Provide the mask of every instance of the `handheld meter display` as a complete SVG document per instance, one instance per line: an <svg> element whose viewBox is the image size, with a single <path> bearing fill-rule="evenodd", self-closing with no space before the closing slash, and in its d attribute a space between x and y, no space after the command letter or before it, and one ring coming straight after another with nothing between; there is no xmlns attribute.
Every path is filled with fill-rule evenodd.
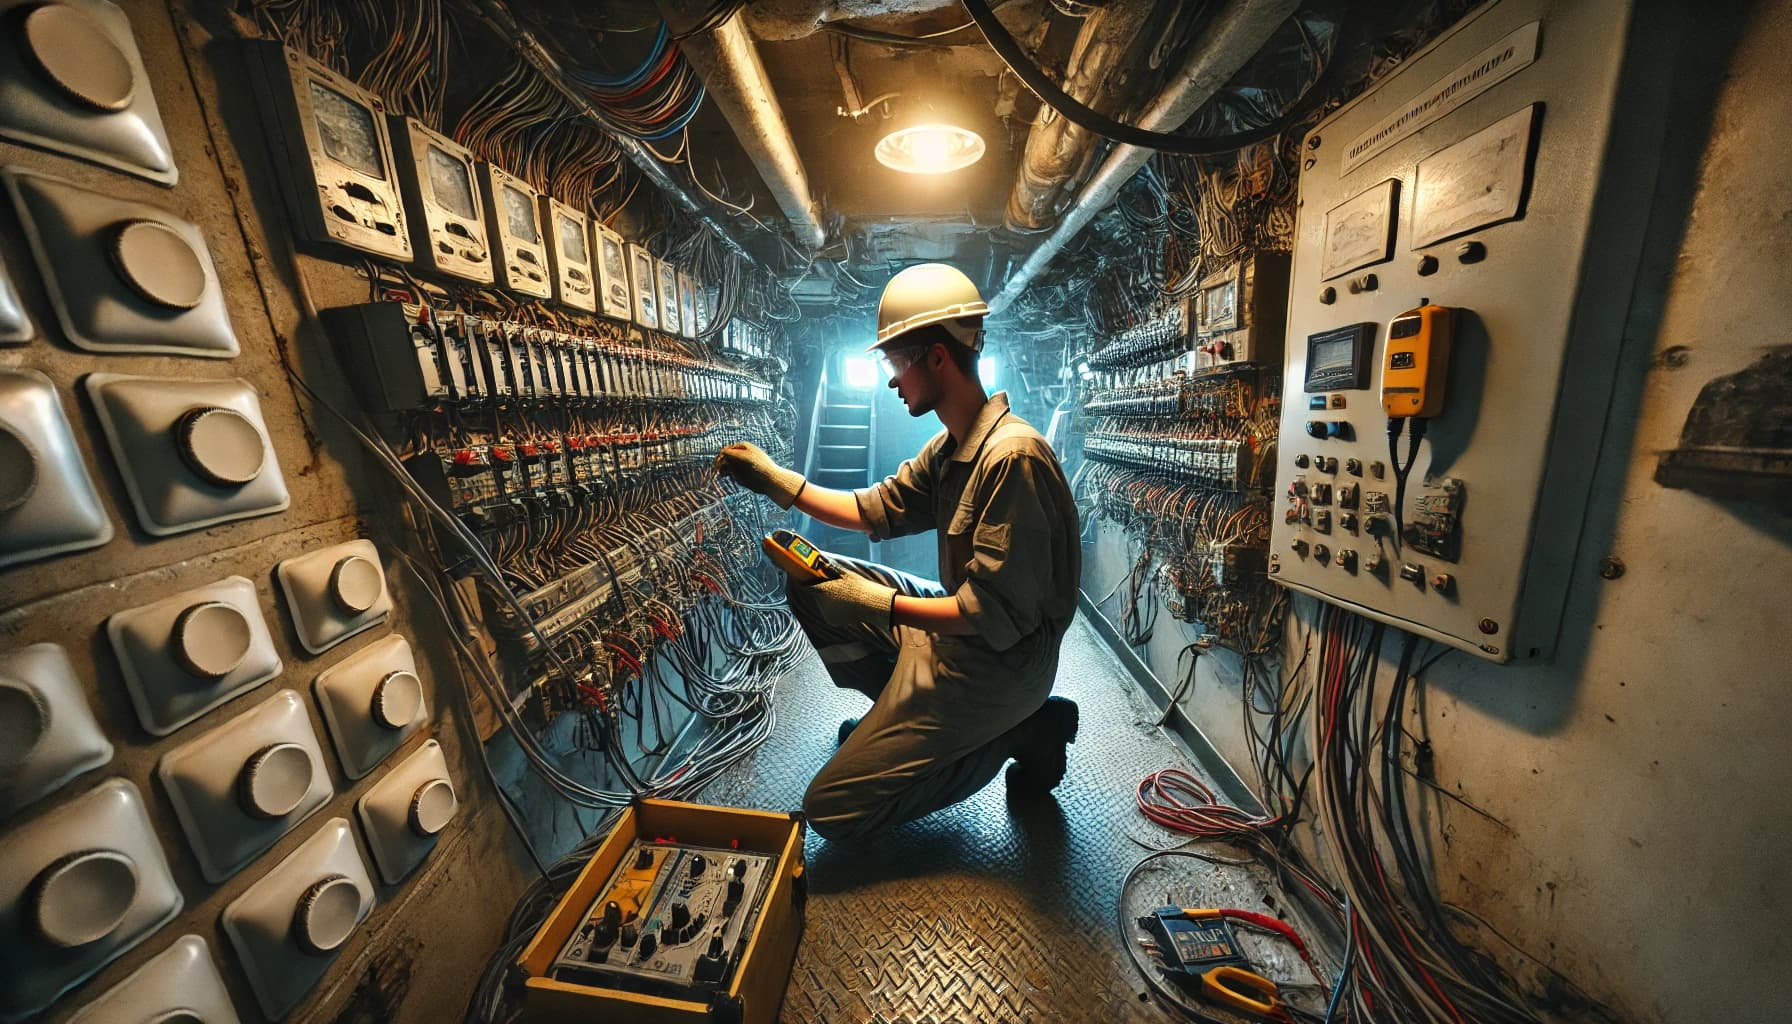
<svg viewBox="0 0 1792 1024"><path fill-rule="evenodd" d="M840 578L840 572L808 541L792 531L779 529L763 538L762 547L773 563L793 578L801 582L811 583Z"/></svg>
<svg viewBox="0 0 1792 1024"><path fill-rule="evenodd" d="M1382 407L1389 418L1430 418L1442 413L1445 394L1445 377L1450 351L1454 313L1447 306L1428 305L1402 312L1390 322L1381 390Z"/></svg>

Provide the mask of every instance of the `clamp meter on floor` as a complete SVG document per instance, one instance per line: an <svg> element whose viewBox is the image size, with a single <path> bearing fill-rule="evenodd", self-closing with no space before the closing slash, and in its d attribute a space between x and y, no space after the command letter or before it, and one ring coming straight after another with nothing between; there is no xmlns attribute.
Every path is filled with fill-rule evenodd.
<svg viewBox="0 0 1792 1024"><path fill-rule="evenodd" d="M763 538L762 547L772 562L795 580L805 583L813 583L840 578L841 573L806 539L790 530L778 529Z"/></svg>

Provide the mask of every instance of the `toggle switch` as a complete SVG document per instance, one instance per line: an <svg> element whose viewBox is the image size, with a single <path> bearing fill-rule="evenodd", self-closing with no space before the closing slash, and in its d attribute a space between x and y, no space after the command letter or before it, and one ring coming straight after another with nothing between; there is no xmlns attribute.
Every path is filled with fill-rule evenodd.
<svg viewBox="0 0 1792 1024"><path fill-rule="evenodd" d="M59 645L45 643L0 653L0 820L44 796L80 774L110 762L114 751L95 721L67 652Z"/></svg>
<svg viewBox="0 0 1792 1024"><path fill-rule="evenodd" d="M113 537L113 526L103 509L51 379L33 370L0 370L0 566L103 545Z"/></svg>
<svg viewBox="0 0 1792 1024"><path fill-rule="evenodd" d="M223 909L222 924L265 1017L280 1019L296 1007L327 971L374 906L374 886L355 845L347 819L333 818Z"/></svg>
<svg viewBox="0 0 1792 1024"><path fill-rule="evenodd" d="M12 830L5 839L5 855L0 858L0 933L6 936L7 984L0 987L0 1019L22 1019L33 1015L175 917L183 904L136 786L114 778Z"/></svg>
<svg viewBox="0 0 1792 1024"><path fill-rule="evenodd" d="M427 718L427 707L411 647L402 635L390 634L320 674L312 686L333 744L346 774L351 778L363 778L419 728Z"/></svg>
<svg viewBox="0 0 1792 1024"><path fill-rule="evenodd" d="M322 751L299 694L283 689L259 705L163 755L155 769L207 882L218 882L230 877L325 805L335 791L324 767Z"/></svg>
<svg viewBox="0 0 1792 1024"><path fill-rule="evenodd" d="M242 577L230 578L116 614L107 620L106 629L140 722L154 736L168 735L211 709L277 676L284 669L261 611L254 584Z"/></svg>
<svg viewBox="0 0 1792 1024"><path fill-rule="evenodd" d="M382 882L397 884L426 858L458 810L458 801L440 745L432 739L427 741L371 787L356 803L356 812Z"/></svg>
<svg viewBox="0 0 1792 1024"><path fill-rule="evenodd" d="M359 539L310 552L278 563L275 573L303 648L315 655L386 620L391 604L379 552L371 541Z"/></svg>

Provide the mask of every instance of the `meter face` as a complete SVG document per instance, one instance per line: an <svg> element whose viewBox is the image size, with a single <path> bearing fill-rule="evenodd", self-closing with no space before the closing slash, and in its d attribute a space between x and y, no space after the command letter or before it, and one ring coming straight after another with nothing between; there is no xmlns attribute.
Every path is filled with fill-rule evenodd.
<svg viewBox="0 0 1792 1024"><path fill-rule="evenodd" d="M801 559L805 561L809 560L815 553L815 549L804 541L800 539L794 539L789 545L791 552Z"/></svg>
<svg viewBox="0 0 1792 1024"><path fill-rule="evenodd" d="M588 263L584 227L571 218L561 215L555 218L561 253L571 262L581 264Z"/></svg>
<svg viewBox="0 0 1792 1024"><path fill-rule="evenodd" d="M438 147L432 145L427 148L426 161L433 199L438 205L457 216L469 219L475 218L472 186L467 166L461 161Z"/></svg>
<svg viewBox="0 0 1792 1024"><path fill-rule="evenodd" d="M326 154L331 158L363 174L383 180L385 176L379 153L379 140L372 111L339 92L313 79L309 82L315 121Z"/></svg>
<svg viewBox="0 0 1792 1024"><path fill-rule="evenodd" d="M509 234L530 244L537 244L541 240L536 226L534 204L529 197L512 186L504 185L501 190L505 208L507 228Z"/></svg>

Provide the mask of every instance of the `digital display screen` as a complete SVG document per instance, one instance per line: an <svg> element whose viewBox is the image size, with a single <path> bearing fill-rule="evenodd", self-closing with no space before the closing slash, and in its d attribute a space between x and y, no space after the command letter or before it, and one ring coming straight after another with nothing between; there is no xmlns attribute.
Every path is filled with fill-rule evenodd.
<svg viewBox="0 0 1792 1024"><path fill-rule="evenodd" d="M1351 336L1338 338L1316 341L1313 345L1309 373L1324 371L1353 366L1355 338Z"/></svg>
<svg viewBox="0 0 1792 1024"><path fill-rule="evenodd" d="M563 215L556 215L556 226L561 254L568 261L580 264L589 264L583 226L571 218Z"/></svg>
<svg viewBox="0 0 1792 1024"><path fill-rule="evenodd" d="M796 555L799 559L806 561L815 553L815 549L800 539L796 539L791 542L789 546L791 552Z"/></svg>
<svg viewBox="0 0 1792 1024"><path fill-rule="evenodd" d="M433 198L436 204L461 218L474 219L476 215L474 208L473 189L467 166L460 160L436 146L431 145L427 148L425 161Z"/></svg>
<svg viewBox="0 0 1792 1024"><path fill-rule="evenodd" d="M1229 282L1204 290L1205 320L1210 324L1228 322L1234 318L1236 306L1236 291L1234 282Z"/></svg>
<svg viewBox="0 0 1792 1024"><path fill-rule="evenodd" d="M536 212L533 200L523 192L507 184L500 186L505 210L507 229L509 234L529 244L539 244L540 238L536 224Z"/></svg>
<svg viewBox="0 0 1792 1024"><path fill-rule="evenodd" d="M311 78L309 82L314 118L326 155L358 172L383 180L385 176L373 112L365 106Z"/></svg>

